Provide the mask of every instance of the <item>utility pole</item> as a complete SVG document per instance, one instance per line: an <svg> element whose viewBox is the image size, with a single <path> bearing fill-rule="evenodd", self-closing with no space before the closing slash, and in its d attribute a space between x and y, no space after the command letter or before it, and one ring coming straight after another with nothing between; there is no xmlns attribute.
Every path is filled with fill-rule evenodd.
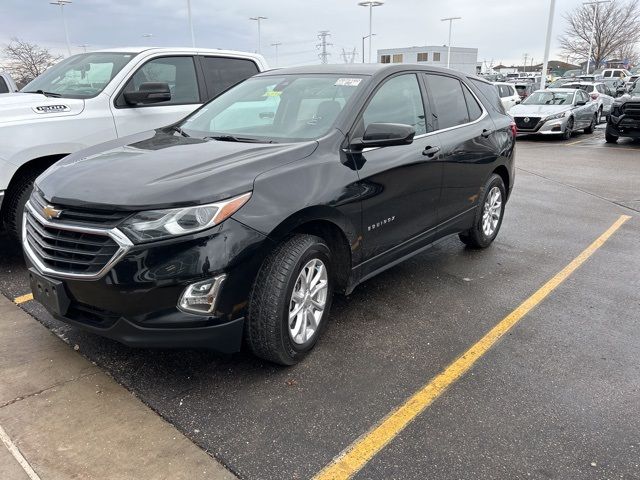
<svg viewBox="0 0 640 480"><path fill-rule="evenodd" d="M447 17L449 18L444 18L440 20L443 21L449 21L449 34L448 43L447 64L447 68L450 68L451 50L452 28L452 24L454 20L458 20L462 18L463 17Z"/></svg>
<svg viewBox="0 0 640 480"><path fill-rule="evenodd" d="M70 0L58 0L54 1L51 1L50 4L59 6L62 18L65 35L66 40L66 44L68 52L68 56L71 56L71 50L69 37L67 25L65 16L64 11L64 7L71 4L73 2Z"/></svg>
<svg viewBox="0 0 640 480"><path fill-rule="evenodd" d="M249 19L257 22L258 34L258 46L257 53L261 55L261 20L265 20L269 18L262 16L257 16L255 17L250 17Z"/></svg>
<svg viewBox="0 0 640 480"><path fill-rule="evenodd" d="M527 63L528 57L528 53L525 53L524 56L524 72L522 73L526 73Z"/></svg>
<svg viewBox="0 0 640 480"><path fill-rule="evenodd" d="M193 46L195 49L195 38L193 25L192 18L191 4L191 0L187 0L188 19L191 37L192 48Z"/></svg>
<svg viewBox="0 0 640 480"><path fill-rule="evenodd" d="M598 10L599 4L606 3L610 3L611 0L595 0L597 1L585 2L584 1L583 5L594 5L594 16L592 24L592 28L590 40L589 51L587 62L587 69L586 74L590 73L591 60L593 48L593 43L595 35L596 23L597 18L598 14Z"/></svg>
<svg viewBox="0 0 640 480"><path fill-rule="evenodd" d="M278 47L282 45L282 43L280 42L275 42L277 43L272 43L271 46L275 47L275 65L277 68L278 64Z"/></svg>
<svg viewBox="0 0 640 480"><path fill-rule="evenodd" d="M356 48L354 48L352 52L347 52L343 46L341 56L345 64L349 64L354 63L356 54Z"/></svg>
<svg viewBox="0 0 640 480"><path fill-rule="evenodd" d="M319 31L318 38L321 42L315 46L321 49L321 53L318 55L320 59L322 64L327 64L328 56L332 54L327 51L327 47L334 45L327 42L327 38L331 36L328 30Z"/></svg>
<svg viewBox="0 0 640 480"><path fill-rule="evenodd" d="M555 6L556 0L550 0L550 7L546 34L544 56L542 70L540 89L544 91L546 84L546 80L548 69L548 65L552 32L554 19L555 10Z"/></svg>

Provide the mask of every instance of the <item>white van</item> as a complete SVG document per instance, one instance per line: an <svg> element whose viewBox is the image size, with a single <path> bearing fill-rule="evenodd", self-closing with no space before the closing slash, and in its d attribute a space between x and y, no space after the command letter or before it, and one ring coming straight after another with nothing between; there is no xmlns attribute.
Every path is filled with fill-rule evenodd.
<svg viewBox="0 0 640 480"><path fill-rule="evenodd" d="M49 69L17 93L0 94L0 224L4 223L8 231L17 238L24 206L36 177L59 159L80 149L128 135L172 124L233 85L268 68L262 56L250 53L220 50L184 48L122 48L91 52L69 57Z"/></svg>

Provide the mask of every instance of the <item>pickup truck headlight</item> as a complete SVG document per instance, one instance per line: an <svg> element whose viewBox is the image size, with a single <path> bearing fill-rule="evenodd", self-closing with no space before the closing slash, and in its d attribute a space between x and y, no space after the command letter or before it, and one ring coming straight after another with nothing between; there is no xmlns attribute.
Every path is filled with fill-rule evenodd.
<svg viewBox="0 0 640 480"><path fill-rule="evenodd" d="M138 243L151 241L198 232L219 224L239 210L251 198L251 192L243 194L217 203L174 209L142 211L130 217L121 224L119 228L133 240Z"/></svg>
<svg viewBox="0 0 640 480"><path fill-rule="evenodd" d="M561 119L565 117L567 112L563 112L549 116L544 119L545 122L548 121L552 120Z"/></svg>

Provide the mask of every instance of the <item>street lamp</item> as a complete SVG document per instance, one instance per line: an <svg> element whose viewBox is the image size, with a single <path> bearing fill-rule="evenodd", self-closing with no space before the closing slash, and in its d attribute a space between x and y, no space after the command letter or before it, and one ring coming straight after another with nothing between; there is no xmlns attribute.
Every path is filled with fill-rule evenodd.
<svg viewBox="0 0 640 480"><path fill-rule="evenodd" d="M269 18L262 16L257 16L255 17L250 17L249 19L253 21L257 21L258 33L258 49L257 53L261 54L261 20L265 20Z"/></svg>
<svg viewBox="0 0 640 480"><path fill-rule="evenodd" d="M369 37L369 46L368 59L368 63L371 63L372 47L372 39L373 35L372 30L372 12L374 7L382 6L385 2L381 0L366 0L358 2L358 6L369 7L369 35L365 38Z"/></svg>
<svg viewBox="0 0 640 480"><path fill-rule="evenodd" d="M282 45L282 43L280 42L275 42L277 43L272 43L271 46L275 47L275 65L277 68L278 64L278 47Z"/></svg>
<svg viewBox="0 0 640 480"><path fill-rule="evenodd" d="M191 0L187 0L188 19L191 37L192 47L196 48L195 47L195 38L193 25L192 18L191 4Z"/></svg>
<svg viewBox="0 0 640 480"><path fill-rule="evenodd" d="M67 26L66 19L64 13L64 7L71 4L73 2L70 0L57 0L55 1L51 1L50 4L59 6L63 22L68 53L69 56L71 56L71 52L69 36Z"/></svg>
<svg viewBox="0 0 640 480"><path fill-rule="evenodd" d="M375 36L378 34L372 33L374 34L363 36L362 39L362 63L365 63L365 39L372 37L370 36Z"/></svg>
<svg viewBox="0 0 640 480"><path fill-rule="evenodd" d="M544 91L546 83L548 70L548 62L549 58L551 37L553 26L555 7L556 0L550 0L550 8L546 36L544 55L541 76L541 80L540 89Z"/></svg>
<svg viewBox="0 0 640 480"><path fill-rule="evenodd" d="M589 74L593 45L594 38L595 34L596 22L598 11L599 4L604 3L610 3L611 0L596 0L598 1L583 2L583 5L594 5L594 16L592 24L592 28L590 40L589 51L587 63L587 69L586 73Z"/></svg>
<svg viewBox="0 0 640 480"><path fill-rule="evenodd" d="M88 44L80 44L82 45L77 45L78 47L83 48L84 53L88 52L87 51L87 47L91 46Z"/></svg>
<svg viewBox="0 0 640 480"><path fill-rule="evenodd" d="M150 40L153 36L153 34L151 33L144 33L143 32L142 37L148 40L149 44L151 44L151 40Z"/></svg>
<svg viewBox="0 0 640 480"><path fill-rule="evenodd" d="M447 64L447 68L450 68L451 48L452 28L452 24L454 20L458 20L462 18L463 17L447 17L449 18L444 18L440 20L443 21L449 21L449 38L448 43Z"/></svg>

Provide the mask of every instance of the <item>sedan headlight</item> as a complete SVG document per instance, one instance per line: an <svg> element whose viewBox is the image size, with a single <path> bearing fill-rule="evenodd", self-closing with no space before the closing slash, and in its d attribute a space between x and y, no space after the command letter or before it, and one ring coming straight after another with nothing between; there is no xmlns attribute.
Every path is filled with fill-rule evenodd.
<svg viewBox="0 0 640 480"><path fill-rule="evenodd" d="M552 120L561 119L565 117L567 112L563 112L549 116L544 119L546 121L544 122Z"/></svg>
<svg viewBox="0 0 640 480"><path fill-rule="evenodd" d="M162 210L141 211L126 220L121 224L120 229L138 243L151 241L198 232L219 224L239 210L251 198L251 192L222 201L210 204L181 208Z"/></svg>

